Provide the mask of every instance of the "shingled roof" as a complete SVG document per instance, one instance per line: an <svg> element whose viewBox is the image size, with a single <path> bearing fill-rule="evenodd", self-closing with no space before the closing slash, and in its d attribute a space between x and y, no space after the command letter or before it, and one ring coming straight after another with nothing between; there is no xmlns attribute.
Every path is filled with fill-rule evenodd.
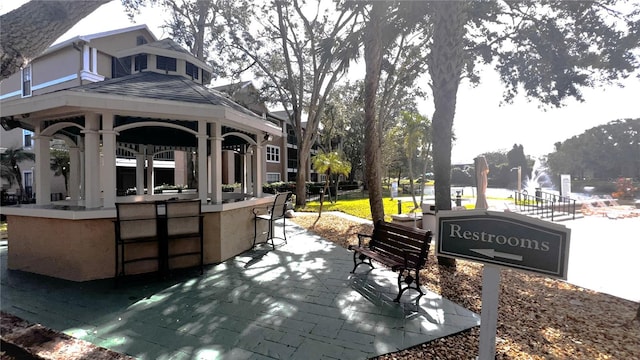
<svg viewBox="0 0 640 360"><path fill-rule="evenodd" d="M253 112L238 104L217 91L196 83L191 80L179 75L169 75L152 72L143 72L123 77L97 82L63 90L62 91L129 96L133 97L175 101L200 104L207 104L227 107L247 115L256 116Z"/></svg>

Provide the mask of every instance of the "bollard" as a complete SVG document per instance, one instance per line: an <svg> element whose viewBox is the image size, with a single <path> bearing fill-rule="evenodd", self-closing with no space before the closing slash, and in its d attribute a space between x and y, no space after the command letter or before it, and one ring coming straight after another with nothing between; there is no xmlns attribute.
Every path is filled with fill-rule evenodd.
<svg viewBox="0 0 640 360"><path fill-rule="evenodd" d="M461 203L461 191L456 191L456 198L455 200L456 206L462 206Z"/></svg>
<svg viewBox="0 0 640 360"><path fill-rule="evenodd" d="M402 214L402 201L400 200L398 200L398 214Z"/></svg>

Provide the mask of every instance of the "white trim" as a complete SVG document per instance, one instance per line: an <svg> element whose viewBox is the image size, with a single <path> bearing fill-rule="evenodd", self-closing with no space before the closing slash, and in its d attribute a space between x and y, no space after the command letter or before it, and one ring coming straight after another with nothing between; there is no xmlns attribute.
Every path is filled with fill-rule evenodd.
<svg viewBox="0 0 640 360"><path fill-rule="evenodd" d="M265 150L266 158L266 162L271 163L280 163L281 153L280 155L280 150L281 150L279 146L271 145L267 145ZM276 157L277 155L277 160L269 160L270 155L272 157ZM268 149L277 150L274 152L270 153Z"/></svg>
<svg viewBox="0 0 640 360"><path fill-rule="evenodd" d="M51 86L70 81L77 79L77 74L72 74L67 76L36 85L32 85L32 91L39 90ZM21 86L21 90L17 90L13 92L2 95L0 95L0 101L14 96L18 96L22 94L22 84Z"/></svg>
<svg viewBox="0 0 640 360"><path fill-rule="evenodd" d="M34 145L34 141L35 133L32 131L24 129L22 129L22 147L27 150L33 149ZM30 140L31 144L27 145L25 142L25 137L26 135L30 135Z"/></svg>
<svg viewBox="0 0 640 360"><path fill-rule="evenodd" d="M146 30L152 37L153 41L157 41L156 36L150 30L147 25L137 25L125 28L117 29L93 34L76 36L72 38L53 45L43 52L39 57L43 56L56 50L72 44L78 42L86 41L90 42L91 40L113 35L116 35L133 31L142 30Z"/></svg>
<svg viewBox="0 0 640 360"><path fill-rule="evenodd" d="M2 95L0 95L0 100L1 100L15 96L20 96L22 92L21 90L16 90L16 91Z"/></svg>
<svg viewBox="0 0 640 360"><path fill-rule="evenodd" d="M82 70L80 74L81 80L86 80L90 81L95 82L103 81L105 78L104 76L84 70Z"/></svg>
<svg viewBox="0 0 640 360"><path fill-rule="evenodd" d="M69 81L77 79L77 74L72 74L67 76L49 81L35 86L32 86L32 90L40 90L40 89L55 85Z"/></svg>
<svg viewBox="0 0 640 360"><path fill-rule="evenodd" d="M153 168L171 169L175 169L175 161L159 160L153 159ZM122 158L116 158L116 166L121 167L136 168L136 159Z"/></svg>

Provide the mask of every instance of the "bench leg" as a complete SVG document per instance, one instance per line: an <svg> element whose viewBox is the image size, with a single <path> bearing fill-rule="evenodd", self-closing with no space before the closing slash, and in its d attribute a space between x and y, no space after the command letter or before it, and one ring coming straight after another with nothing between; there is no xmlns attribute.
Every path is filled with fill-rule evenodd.
<svg viewBox="0 0 640 360"><path fill-rule="evenodd" d="M351 273L354 273L359 264L364 264L368 265L373 269L375 268L371 261L371 259L361 254L359 255L360 262L357 262L358 253L354 251L353 257L354 267ZM363 261L368 259L368 262Z"/></svg>
<svg viewBox="0 0 640 360"><path fill-rule="evenodd" d="M415 270L415 278L411 276L411 270L406 270L408 275L404 276L404 270L399 270L398 277L398 286L399 292L397 296L393 301L398 303L404 291L411 289L417 290L420 294L419 297L423 296L424 294L420 286L419 275L418 270ZM404 282L408 285L402 288L402 282ZM415 285L411 287L411 285L415 280Z"/></svg>

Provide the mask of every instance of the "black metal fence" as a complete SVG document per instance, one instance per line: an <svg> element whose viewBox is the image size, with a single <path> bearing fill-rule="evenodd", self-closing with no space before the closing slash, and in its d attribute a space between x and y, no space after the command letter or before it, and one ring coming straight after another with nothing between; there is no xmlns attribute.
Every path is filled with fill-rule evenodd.
<svg viewBox="0 0 640 360"><path fill-rule="evenodd" d="M516 192L514 198L515 204L519 212L529 215L537 216L541 218L546 218L553 221L559 216L569 216L575 220L576 206L576 200L572 199L567 196L563 196L551 193L544 192L540 189L536 189L532 196L525 190L521 192Z"/></svg>

